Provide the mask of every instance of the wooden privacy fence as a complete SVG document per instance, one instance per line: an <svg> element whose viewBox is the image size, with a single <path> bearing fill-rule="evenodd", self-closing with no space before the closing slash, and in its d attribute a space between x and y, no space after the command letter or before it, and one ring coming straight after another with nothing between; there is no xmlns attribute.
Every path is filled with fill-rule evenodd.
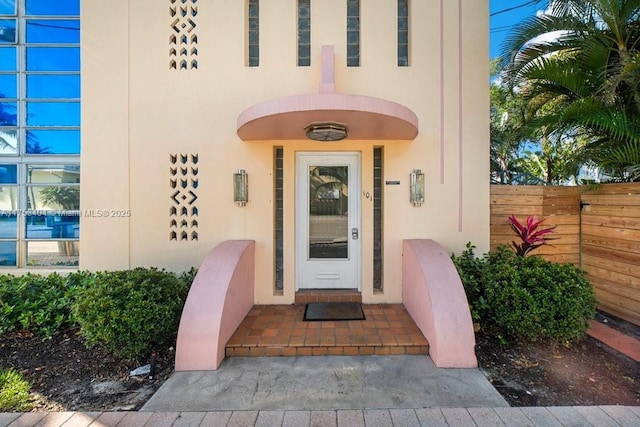
<svg viewBox="0 0 640 427"><path fill-rule="evenodd" d="M530 214L545 217L544 226L556 226L552 245L540 247L533 253L555 262L569 262L584 269L588 278L595 288L599 306L603 310L636 324L640 324L640 183L625 184L602 184L595 186L571 187L521 186L491 186L491 249L501 244L509 244L516 239L507 219L512 213L523 222Z"/></svg>
<svg viewBox="0 0 640 427"><path fill-rule="evenodd" d="M578 187L517 186L495 185L491 187L490 243L493 250L500 244L508 245L517 238L509 224L508 217L513 213L521 223L530 215L546 218L543 227L555 226L552 245L544 246L535 250L534 254L538 254L551 261L569 263L579 266L580 262L580 196Z"/></svg>
<svg viewBox="0 0 640 427"><path fill-rule="evenodd" d="M583 203L581 236L582 244L582 267L587 273L587 277L595 287L600 307L605 311L640 325L640 183L599 185L594 191L583 191L581 198Z"/></svg>

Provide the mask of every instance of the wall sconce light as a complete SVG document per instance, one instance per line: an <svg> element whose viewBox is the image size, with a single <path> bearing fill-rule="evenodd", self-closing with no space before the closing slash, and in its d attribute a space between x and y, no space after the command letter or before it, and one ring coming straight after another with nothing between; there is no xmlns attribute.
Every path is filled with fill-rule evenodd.
<svg viewBox="0 0 640 427"><path fill-rule="evenodd" d="M238 172L234 173L234 202L239 206L245 206L248 201L248 176L244 169L240 169Z"/></svg>
<svg viewBox="0 0 640 427"><path fill-rule="evenodd" d="M425 187L424 174L418 169L416 169L411 172L410 177L410 201L413 205L417 207L421 206L424 202Z"/></svg>

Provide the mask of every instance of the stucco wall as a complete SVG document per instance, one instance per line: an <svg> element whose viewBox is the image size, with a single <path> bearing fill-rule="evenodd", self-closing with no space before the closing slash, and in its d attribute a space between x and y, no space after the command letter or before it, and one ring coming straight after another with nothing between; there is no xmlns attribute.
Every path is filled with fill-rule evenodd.
<svg viewBox="0 0 640 427"><path fill-rule="evenodd" d="M156 265L179 271L199 264L214 245L231 238L256 240L256 303L288 303L294 300L295 151L358 151L362 153L362 191L372 193L372 147L384 146L384 180L400 180L399 186L384 186L384 294L372 293L372 202L362 197L363 295L364 302L401 302L401 259L403 239L430 238L452 251L459 251L471 240L481 253L489 248L488 0L428 0L411 2L411 66L396 67L396 2L392 0L369 0L361 3L361 67L345 67L345 0L312 1L312 66L296 67L296 2L280 0L260 3L260 67L245 67L245 2L197 2L197 70L169 70L170 0L113 0L108 2L82 1L83 128L82 132L82 209L129 209L130 217L82 217L80 268L96 270ZM252 105L278 97L317 92L321 73L320 53L323 45L334 45L336 91L383 98L411 108L419 118L419 136L413 141L345 141L334 143L317 143L309 141L241 141L236 134L237 115ZM170 177L170 153L198 154L198 241L169 241ZM283 295L273 295L273 146L284 147L285 282ZM426 203L417 209L408 202L409 172L421 168L426 174ZM242 167L249 174L250 202L243 208L233 204L232 173Z"/></svg>

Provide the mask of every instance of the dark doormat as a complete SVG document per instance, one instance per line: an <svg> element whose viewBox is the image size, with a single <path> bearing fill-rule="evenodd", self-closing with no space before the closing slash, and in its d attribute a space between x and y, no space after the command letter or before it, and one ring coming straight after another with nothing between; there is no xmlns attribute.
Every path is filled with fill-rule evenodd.
<svg viewBox="0 0 640 427"><path fill-rule="evenodd" d="M329 321L352 320L366 320L360 303L354 302L321 302L319 303L308 303L305 310L304 319L306 321Z"/></svg>

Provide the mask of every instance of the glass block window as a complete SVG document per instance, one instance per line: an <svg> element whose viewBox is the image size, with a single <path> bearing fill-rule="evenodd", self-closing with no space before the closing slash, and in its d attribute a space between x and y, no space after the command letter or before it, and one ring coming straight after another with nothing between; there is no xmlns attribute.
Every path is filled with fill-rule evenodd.
<svg viewBox="0 0 640 427"><path fill-rule="evenodd" d="M360 0L347 0L347 66L360 66Z"/></svg>
<svg viewBox="0 0 640 427"><path fill-rule="evenodd" d="M409 0L398 0L397 7L398 5L397 39L397 52L398 56L397 61L398 66L409 66Z"/></svg>
<svg viewBox="0 0 640 427"><path fill-rule="evenodd" d="M248 66L255 67L259 66L259 0L249 0L248 3L248 55Z"/></svg>
<svg viewBox="0 0 640 427"><path fill-rule="evenodd" d="M13 267L39 266L52 267L78 266L80 170L80 116L81 106L80 83L80 0L0 0L0 266Z"/></svg>
<svg viewBox="0 0 640 427"><path fill-rule="evenodd" d="M375 147L373 155L373 213L373 234L374 238L373 243L373 285L374 291L382 291L383 287L383 195L383 147Z"/></svg>
<svg viewBox="0 0 640 427"><path fill-rule="evenodd" d="M310 0L298 0L298 66L310 66L311 60L310 61L311 39L311 19Z"/></svg>
<svg viewBox="0 0 640 427"><path fill-rule="evenodd" d="M283 167L283 147L276 147L274 151L274 217L275 221L274 228L274 237L275 287L276 294L281 294L283 290L284 276L284 267L283 263L284 247L284 195L283 182L284 178Z"/></svg>

